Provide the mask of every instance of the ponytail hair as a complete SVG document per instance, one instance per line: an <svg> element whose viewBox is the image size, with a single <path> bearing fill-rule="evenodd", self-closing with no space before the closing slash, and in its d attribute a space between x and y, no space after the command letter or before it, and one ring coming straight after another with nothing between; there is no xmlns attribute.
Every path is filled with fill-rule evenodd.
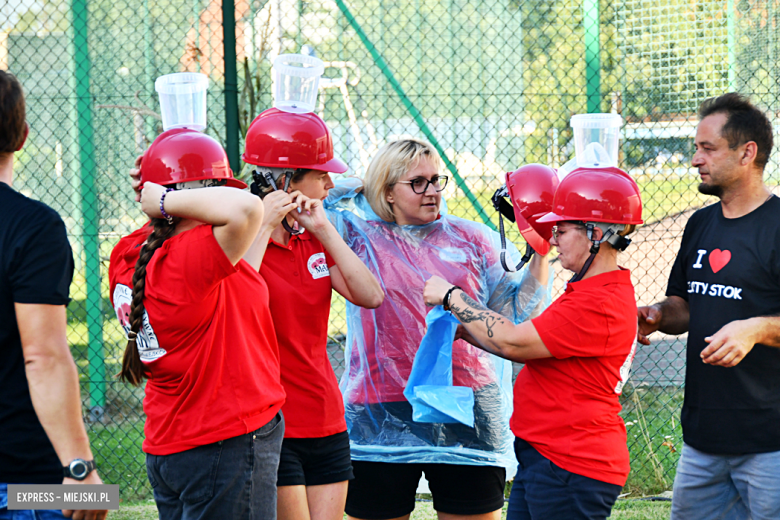
<svg viewBox="0 0 780 520"><path fill-rule="evenodd" d="M131 308L129 317L130 327L127 344L124 354L121 371L118 376L120 380L138 387L148 375L140 357L137 344L137 336L143 324L144 308L143 304L146 278L146 268L154 253L166 240L172 236L180 219L175 217L170 225L165 219L152 218L153 231L142 248L137 262L132 280L133 286Z"/></svg>

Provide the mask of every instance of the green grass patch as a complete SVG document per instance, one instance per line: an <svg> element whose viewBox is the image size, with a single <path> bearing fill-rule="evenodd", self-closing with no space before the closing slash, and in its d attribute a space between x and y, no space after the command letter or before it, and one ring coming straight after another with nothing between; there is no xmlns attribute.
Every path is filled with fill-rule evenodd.
<svg viewBox="0 0 780 520"><path fill-rule="evenodd" d="M658 221L675 214L694 208L701 207L715 199L699 193L697 187L700 181L699 177L695 175L644 175L635 179L640 189L643 205L643 219L646 223Z"/></svg>
<svg viewBox="0 0 780 520"><path fill-rule="evenodd" d="M101 479L108 484L118 484L120 488L120 497L122 501L128 501L148 499L152 497L151 487L148 482L145 464L145 456L141 448L144 437L142 421L126 421L121 424L106 426L95 424L91 426L88 433L90 438L92 449Z"/></svg>
<svg viewBox="0 0 780 520"><path fill-rule="evenodd" d="M675 387L635 387L628 383L624 389L621 397L622 413L627 429L628 445L631 461L631 472L623 492L636 496L645 496L656 495L671 489L682 445L682 429L678 420L683 399L683 389Z"/></svg>
<svg viewBox="0 0 780 520"><path fill-rule="evenodd" d="M616 520L665 520L669 518L671 507L670 502L656 502L633 500L618 500L614 507L610 518ZM110 518L114 520L157 520L157 510L152 500L122 504L119 510L111 513ZM415 509L411 515L410 520L436 520L437 516L431 502L417 502ZM507 508L505 504L501 518L505 520Z"/></svg>
<svg viewBox="0 0 780 520"><path fill-rule="evenodd" d="M120 506L119 510L110 512L108 518L111 520L158 520L158 515L156 505L152 499L140 501L126 501L120 498Z"/></svg>
<svg viewBox="0 0 780 520"><path fill-rule="evenodd" d="M671 509L671 502L667 501L658 501L660 502L628 499L630 500L618 500L613 508L610 518L617 520L666 520L670 517Z"/></svg>

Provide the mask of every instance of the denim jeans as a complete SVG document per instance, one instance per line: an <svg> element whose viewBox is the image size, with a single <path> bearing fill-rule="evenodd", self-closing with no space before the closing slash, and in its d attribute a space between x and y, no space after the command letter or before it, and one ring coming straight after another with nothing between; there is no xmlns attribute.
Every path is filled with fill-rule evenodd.
<svg viewBox="0 0 780 520"><path fill-rule="evenodd" d="M284 422L281 412L267 424L254 432L174 454L161 456L147 454L146 461L148 478L152 486L160 520L223 520L276 520L276 482L279 458L284 429Z"/></svg>
<svg viewBox="0 0 780 520"><path fill-rule="evenodd" d="M621 486L600 481L564 470L542 455L524 440L517 438L515 442L515 450L518 461L518 469L511 492L506 520L597 520L609 518L612 508L621 490Z"/></svg>
<svg viewBox="0 0 780 520"><path fill-rule="evenodd" d="M716 455L704 453L684 444L678 465L673 491L672 520L776 520L780 518L780 451L746 455Z"/></svg>
<svg viewBox="0 0 780 520"><path fill-rule="evenodd" d="M17 510L9 511L7 508L7 484L0 482L0 520L65 520L65 518L60 510Z"/></svg>

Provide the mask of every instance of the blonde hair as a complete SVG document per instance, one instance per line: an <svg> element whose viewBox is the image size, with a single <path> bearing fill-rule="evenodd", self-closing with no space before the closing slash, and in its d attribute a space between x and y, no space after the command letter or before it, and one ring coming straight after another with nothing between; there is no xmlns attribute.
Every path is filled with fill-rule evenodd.
<svg viewBox="0 0 780 520"><path fill-rule="evenodd" d="M626 224L624 229L620 232L618 234L622 236L627 236L633 233L636 229L636 225L632 224Z"/></svg>
<svg viewBox="0 0 780 520"><path fill-rule="evenodd" d="M379 150L371 162L366 172L364 180L364 191L366 198L374 212L383 220L389 222L396 222L392 206L387 200L387 195L390 189L411 169L417 166L420 160L425 158L431 161L438 171L441 167L441 158L432 145L425 141L414 138L405 138L388 143Z"/></svg>

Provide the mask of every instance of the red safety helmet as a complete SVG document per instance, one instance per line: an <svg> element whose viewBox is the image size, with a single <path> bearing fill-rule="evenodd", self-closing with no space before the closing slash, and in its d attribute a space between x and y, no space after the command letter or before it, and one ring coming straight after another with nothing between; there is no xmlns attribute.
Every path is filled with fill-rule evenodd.
<svg viewBox="0 0 780 520"><path fill-rule="evenodd" d="M627 173L615 167L608 168L578 168L561 180L555 194L551 212L538 219L538 223L554 223L562 221L574 221L633 225L642 224L642 202L637 184Z"/></svg>
<svg viewBox="0 0 780 520"><path fill-rule="evenodd" d="M322 119L314 113L294 114L271 108L258 115L250 125L245 140L245 151L242 158L246 163L273 168L311 169L344 174L348 169L347 165L339 159L334 157L333 144L330 132Z"/></svg>
<svg viewBox="0 0 780 520"><path fill-rule="evenodd" d="M556 172L553 168L540 164L529 164L506 174L506 184L509 196L512 202L516 224L524 238L538 254L544 255L549 252L553 223L539 223L538 219L551 211L555 192L559 182Z"/></svg>
<svg viewBox="0 0 780 520"><path fill-rule="evenodd" d="M143 155L140 170L140 179L142 183L148 181L163 185L169 185L177 183L209 179L224 179L227 186L243 189L247 187L245 183L234 178L225 151L219 143L211 137L195 130L183 128L174 128L166 131L159 135Z"/></svg>

